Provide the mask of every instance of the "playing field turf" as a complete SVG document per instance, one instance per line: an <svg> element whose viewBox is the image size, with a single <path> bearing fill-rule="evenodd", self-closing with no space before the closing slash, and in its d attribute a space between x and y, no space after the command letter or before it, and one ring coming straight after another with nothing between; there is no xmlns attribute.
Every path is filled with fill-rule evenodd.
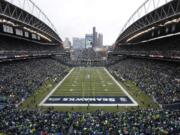
<svg viewBox="0 0 180 135"><path fill-rule="evenodd" d="M53 96L83 96L81 97L90 96L94 97L97 96L126 96L125 94L119 87L112 79L107 73L104 68L92 68L88 67L90 68L75 68L71 73L64 81L56 90L52 95Z"/></svg>
<svg viewBox="0 0 180 135"><path fill-rule="evenodd" d="M123 106L135 106L139 105L136 102L127 92L111 75L105 68L95 67L85 67L87 68L81 67L77 68L73 68L68 74L44 99L40 104L40 106L90 106L88 105L95 106L116 106L118 105Z"/></svg>
<svg viewBox="0 0 180 135"><path fill-rule="evenodd" d="M94 111L98 109L109 111L125 111L131 109L136 109L139 104L139 108L151 108L149 107L157 108L158 104L155 103L152 98L139 89L133 82L127 80L125 81L117 82L107 70L106 68L92 67L79 67L77 68L73 68L64 78L64 79L59 82L55 82L52 80L48 80L31 96L21 104L21 108L34 109L41 109L45 110L52 106L54 110L61 111ZM123 99L121 102L111 102L110 98L120 99L124 97L128 99L125 103ZM56 100L61 98L61 102L56 102ZM52 97L55 101L55 102L51 102ZM63 99L68 102L62 102ZM94 102L88 102L92 100ZM103 102L108 101L110 102Z"/></svg>

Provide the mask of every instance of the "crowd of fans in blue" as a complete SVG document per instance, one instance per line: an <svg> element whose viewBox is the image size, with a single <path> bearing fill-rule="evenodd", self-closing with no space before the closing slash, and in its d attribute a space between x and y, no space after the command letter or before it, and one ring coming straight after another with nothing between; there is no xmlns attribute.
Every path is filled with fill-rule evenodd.
<svg viewBox="0 0 180 135"><path fill-rule="evenodd" d="M97 67L101 66L104 66L106 63L106 59L105 59L107 54L106 53L105 51L93 49L94 48L87 48L85 49L77 49L72 52L72 59L71 64L73 64L75 66L99 66Z"/></svg>
<svg viewBox="0 0 180 135"><path fill-rule="evenodd" d="M1 108L7 104L13 105L17 105L28 97L32 95L40 86L42 86L45 81L49 79L57 80L57 81L62 78L67 74L68 70L67 66L65 66L55 60L53 60L49 58L45 59L38 59L22 61L10 62L4 63L0 63L0 76L1 80L0 81L0 98Z"/></svg>
<svg viewBox="0 0 180 135"><path fill-rule="evenodd" d="M48 58L46 59L38 59L4 63L0 63L0 78L1 76L0 84L1 102L4 106L0 111L0 134L2 133L10 135L28 135L32 134L37 135L67 135L65 134L74 135L147 135L166 134L179 135L180 131L180 110L153 109L146 109L144 110L139 108L126 112L106 112L99 110L87 113L83 112L58 112L50 108L46 112L37 108L36 110L20 109L17 105L35 92L47 79L60 80L67 74L70 68L53 59ZM128 60L123 60L116 64L109 67L109 71L116 77L122 77L129 80L135 81L140 88L156 98L159 103L173 103L179 101L179 83L175 83L177 77L179 79L179 67L174 65L166 65L150 61L141 60L127 59ZM154 90L156 86L158 89Z"/></svg>
<svg viewBox="0 0 180 135"><path fill-rule="evenodd" d="M137 86L148 94L154 97L157 102L161 104L169 104L180 103L180 67L179 63L162 62L158 61L151 60L137 59L126 59L120 61L116 64L109 67L109 71L118 79L122 79L129 80L136 83Z"/></svg>
<svg viewBox="0 0 180 135"><path fill-rule="evenodd" d="M28 110L14 109L10 108L5 110L1 112L0 119L1 123L0 124L0 131L7 134L12 135L69 135L128 135L179 135L180 127L180 122L179 111L157 110L150 109L148 110L138 110L127 112L118 112L114 113L108 112L104 112L99 110L91 113L73 112L74 113L66 112L58 112L51 110L44 112L37 110Z"/></svg>

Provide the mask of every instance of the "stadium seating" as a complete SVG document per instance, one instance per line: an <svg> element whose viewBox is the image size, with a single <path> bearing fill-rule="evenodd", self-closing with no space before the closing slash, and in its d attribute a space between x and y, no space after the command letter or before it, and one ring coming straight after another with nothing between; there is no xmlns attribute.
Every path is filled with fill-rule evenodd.
<svg viewBox="0 0 180 135"><path fill-rule="evenodd" d="M42 86L45 81L49 79L54 79L57 81L61 79L66 75L68 71L68 67L65 66L55 60L53 60L49 58L45 59L38 59L22 61L10 62L4 63L0 63L0 76L1 80L0 81L0 96L1 100L0 101L2 105L3 102L4 106L14 106L18 104L25 99L30 96L41 86Z"/></svg>
<svg viewBox="0 0 180 135"><path fill-rule="evenodd" d="M47 55L53 53L51 54L57 53L61 53L63 50L61 46L57 46L49 45L39 44L23 40L19 39L15 39L10 37L1 36L0 41L0 58L5 56L8 57L12 57L22 55L33 55L42 54Z"/></svg>
<svg viewBox="0 0 180 135"><path fill-rule="evenodd" d="M180 58L179 36L173 36L175 37L170 37L161 39L153 40L148 42L144 42L133 44L118 46L114 49L114 53L115 52L122 55L140 56L153 57L151 58L155 57L163 59L164 58L174 60L172 59L176 59L179 60Z"/></svg>
<svg viewBox="0 0 180 135"><path fill-rule="evenodd" d="M162 62L150 60L136 59L126 59L121 61L116 64L109 67L110 72L118 78L120 79L121 77L127 80L130 80L136 83L137 86L139 87L148 94L149 94L154 97L157 102L161 104L168 104L179 103L180 101L180 95L179 91L180 85L180 79L179 81L180 75L180 69L179 64L167 62Z"/></svg>
<svg viewBox="0 0 180 135"><path fill-rule="evenodd" d="M81 49L77 50L79 49L74 50L73 55L73 60L70 62L75 66L104 66L106 62L106 60L102 58L107 56L103 55L105 54L96 51L92 48L88 48L86 49Z"/></svg>
<svg viewBox="0 0 180 135"><path fill-rule="evenodd" d="M0 112L0 132L10 134L17 135L21 134L25 135L34 134L40 135L59 134L82 135L87 134L100 135L104 134L108 135L133 134L169 134L178 135L180 124L179 110L157 109L142 109L138 108L132 111L126 112L120 112L112 113L99 110L91 113L75 112L58 112L53 109L53 107L44 112L44 111L38 109L34 110L20 109L17 105L22 101L33 94L48 78L50 78L58 82L60 80L66 75L70 68L51 58L45 59L38 59L14 62L0 63L0 75L1 79L0 84L0 92L1 94L0 101L3 106ZM179 77L179 66L173 63L167 63L156 61L148 61L141 59L123 59L117 63L108 67L109 70L117 79L121 77L136 82L137 85L148 94L154 96L157 101L162 104L169 104L179 102L179 82L175 79Z"/></svg>
<svg viewBox="0 0 180 135"><path fill-rule="evenodd" d="M145 135L160 134L164 135L168 134L177 135L179 134L179 128L180 124L179 111L157 110L150 109L148 110L138 110L127 112L120 112L114 113L104 112L99 110L92 113L81 113L76 112L72 113L62 112L58 112L51 110L44 112L36 110L27 110L15 109L9 108L0 113L0 131L4 133L16 135L22 134L25 135L33 134L42 135L56 134L60 135L64 134L77 135L134 135L138 134Z"/></svg>

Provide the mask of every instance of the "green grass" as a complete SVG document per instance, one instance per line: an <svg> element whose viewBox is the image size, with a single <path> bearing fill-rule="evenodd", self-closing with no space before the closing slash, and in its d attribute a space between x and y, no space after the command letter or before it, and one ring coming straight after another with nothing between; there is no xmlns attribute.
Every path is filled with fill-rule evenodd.
<svg viewBox="0 0 180 135"><path fill-rule="evenodd" d="M119 87L105 71L104 68L75 68L73 72L71 74L60 86L53 94L52 96L83 96L81 97L88 96L94 96L92 97L99 96L125 96L124 92L119 88Z"/></svg>
<svg viewBox="0 0 180 135"><path fill-rule="evenodd" d="M120 82L121 85L125 87L126 87L126 89L130 95L134 98L139 105L140 108L159 108L159 105L153 101L152 97L146 94L144 93L146 92L141 91L136 85L136 84L131 81L123 81L125 82Z"/></svg>
<svg viewBox="0 0 180 135"><path fill-rule="evenodd" d="M37 108L39 104L43 99L53 88L56 84L55 82L51 80L47 80L43 85L44 86L42 86L31 96L21 104L20 108L33 109L37 109Z"/></svg>
<svg viewBox="0 0 180 135"><path fill-rule="evenodd" d="M83 96L81 97L88 96L122 96L126 95L124 93L119 87L110 77L104 70L103 68L75 68L75 69L71 74L70 76L66 78L64 82L58 88L53 94L55 96ZM43 86L38 89L34 95L30 97L24 102L22 104L20 107L24 109L39 109L46 110L50 108L48 107L42 107L38 106L39 104L48 94L57 84L59 82L55 83L53 80L49 80L45 82ZM119 82L126 90L137 102L138 103L140 108L158 108L157 104L153 102L152 98L140 90L133 82L129 81L125 81L123 82ZM94 110L100 109L106 111L110 111L114 112L119 111L127 111L136 109L139 107L53 107L54 110L61 111L72 111L89 112L96 111Z"/></svg>

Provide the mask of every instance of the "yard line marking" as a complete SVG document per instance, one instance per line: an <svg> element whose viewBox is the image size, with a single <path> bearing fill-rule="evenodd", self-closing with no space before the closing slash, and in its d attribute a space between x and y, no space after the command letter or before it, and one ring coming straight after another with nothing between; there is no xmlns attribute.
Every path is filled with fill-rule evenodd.
<svg viewBox="0 0 180 135"><path fill-rule="evenodd" d="M106 71L106 72L113 80L121 89L132 101L134 104L134 106L138 106L138 104L132 97L124 88L123 86L122 88L122 84L121 86L118 81L112 76L106 68L103 69Z"/></svg>
<svg viewBox="0 0 180 135"><path fill-rule="evenodd" d="M75 90L71 89L68 91L72 91L71 92Z"/></svg>
<svg viewBox="0 0 180 135"><path fill-rule="evenodd" d="M107 92L108 90L109 89L105 89L103 90Z"/></svg>
<svg viewBox="0 0 180 135"><path fill-rule="evenodd" d="M40 106L44 106L44 102L53 94L56 90L64 81L74 70L74 69L75 68L71 69L69 73L62 79L64 80L61 80L51 92L45 97L39 105Z"/></svg>
<svg viewBox="0 0 180 135"><path fill-rule="evenodd" d="M83 88L84 84L84 76L85 72L84 74L83 72L83 76L81 80L81 85L82 97L86 96L85 95L84 86ZM82 70L82 72L86 71L84 70ZM81 73L80 71L79 74Z"/></svg>

